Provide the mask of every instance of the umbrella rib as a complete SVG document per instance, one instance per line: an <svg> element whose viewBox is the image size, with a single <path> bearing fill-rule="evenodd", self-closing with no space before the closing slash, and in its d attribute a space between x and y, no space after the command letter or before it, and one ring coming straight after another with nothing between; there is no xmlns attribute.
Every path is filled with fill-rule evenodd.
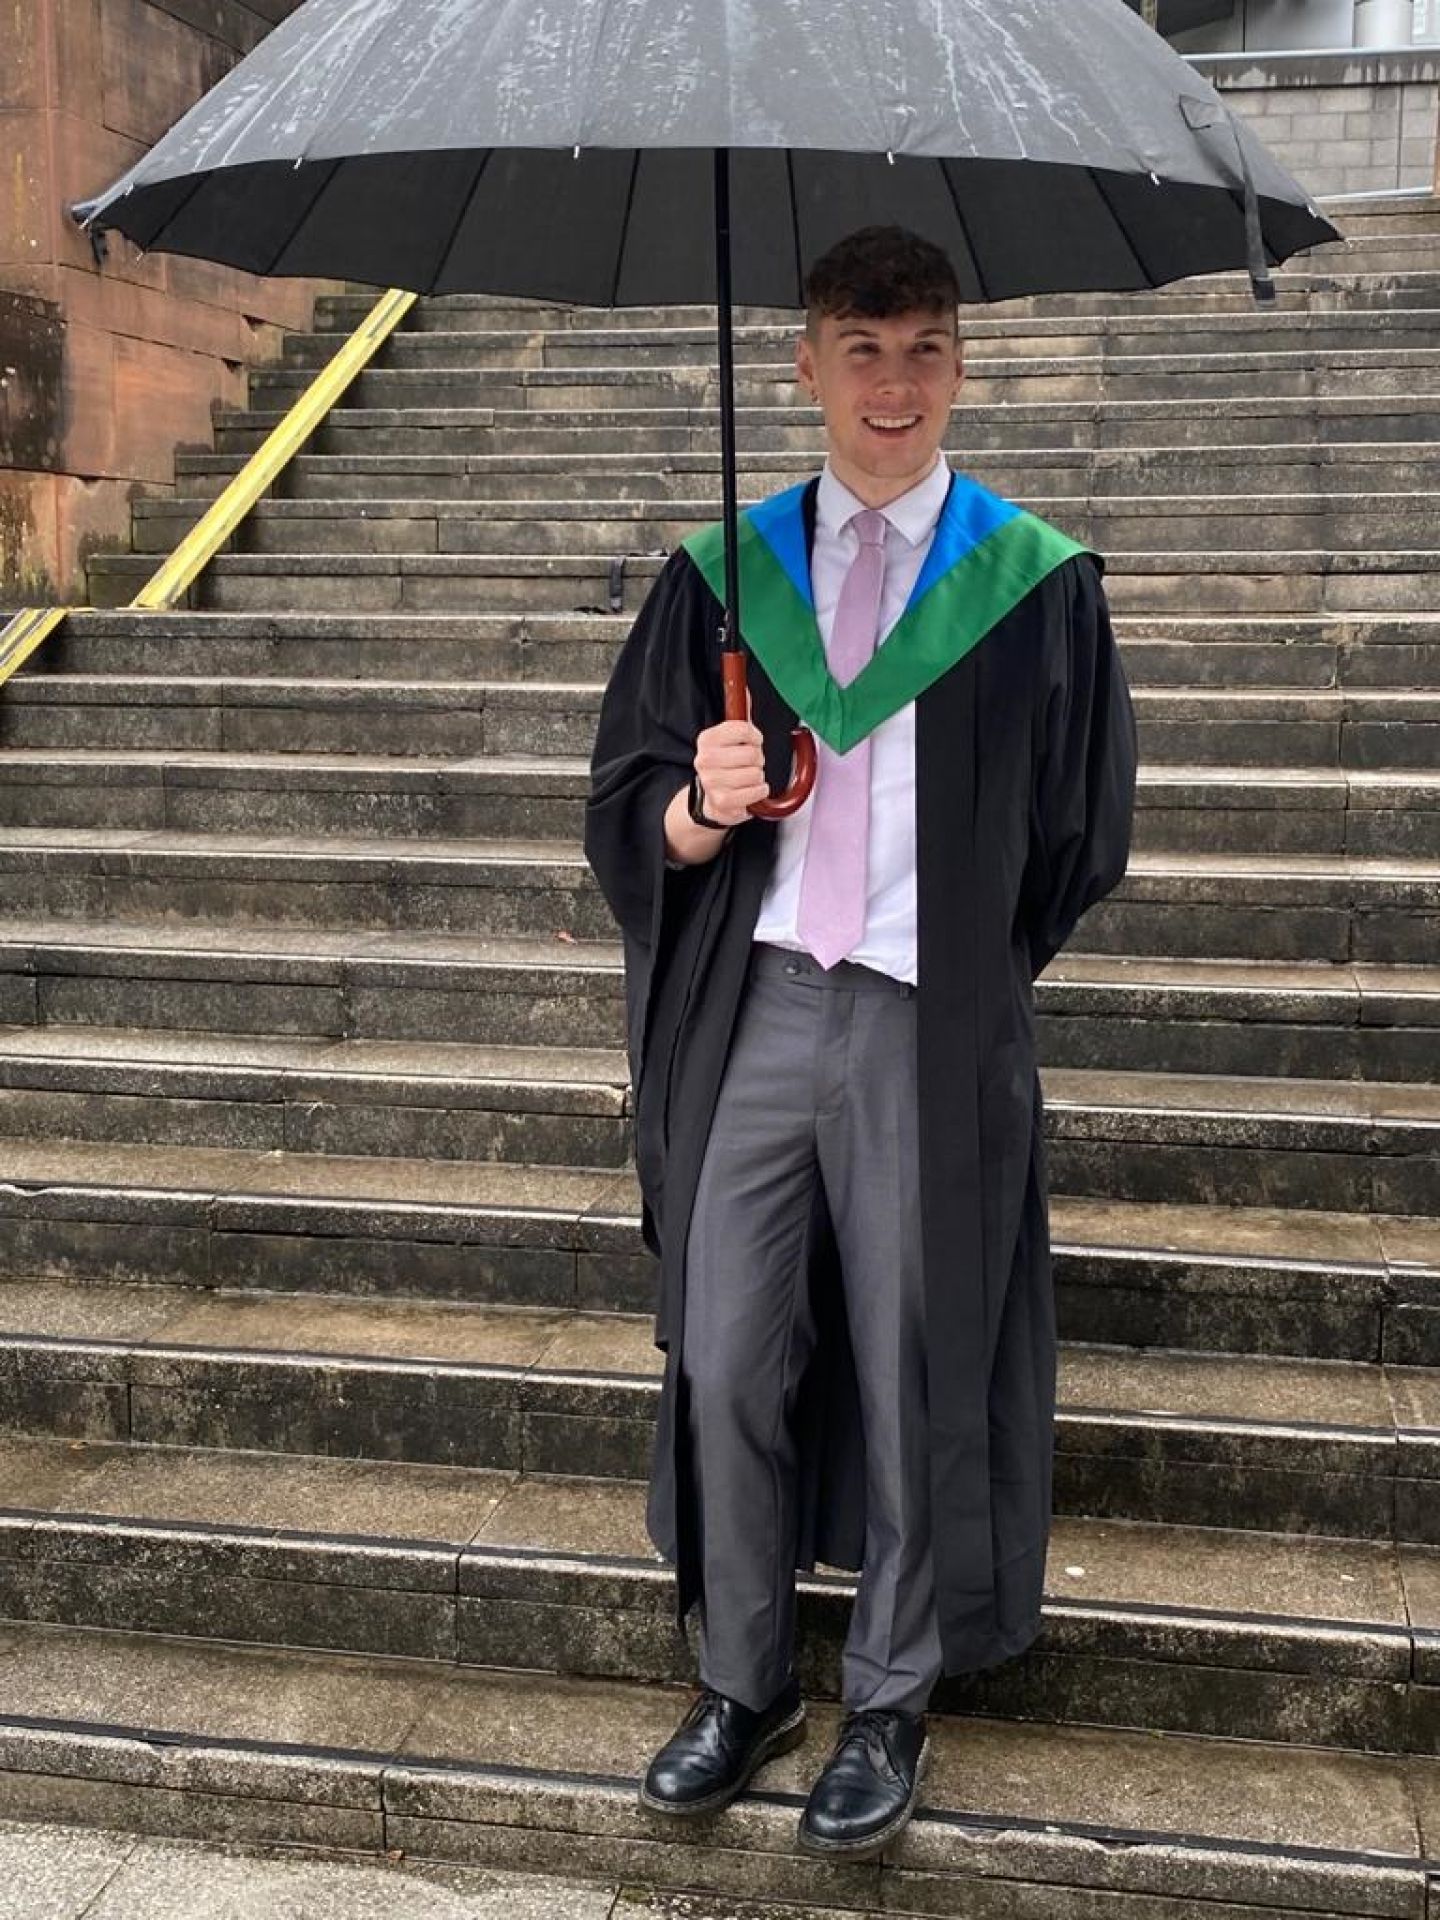
<svg viewBox="0 0 1440 1920"><path fill-rule="evenodd" d="M344 162L341 158L328 163L327 175L316 190L301 216L282 237L268 264L261 272L266 277L275 274L280 261L303 227L313 214L316 207L333 182ZM313 161L311 165L322 164Z"/></svg>
<svg viewBox="0 0 1440 1920"><path fill-rule="evenodd" d="M976 275L982 300L988 302L991 298L984 268L974 243L956 184L950 172L950 163L942 159L939 163L942 175L950 194L963 239Z"/></svg>
<svg viewBox="0 0 1440 1920"><path fill-rule="evenodd" d="M443 275L495 149L490 148L485 151L441 256L431 273L429 291L433 295Z"/></svg>
<svg viewBox="0 0 1440 1920"><path fill-rule="evenodd" d="M147 243L134 242L143 254L151 249L174 224L200 192L214 177L213 173L203 172L195 176L188 192L157 229Z"/></svg>
<svg viewBox="0 0 1440 1920"><path fill-rule="evenodd" d="M634 153L627 189L626 200L617 242L615 268L608 305L614 308L618 303L618 296L624 261L626 242L633 212L639 168L641 159L641 150L637 147Z"/></svg>
<svg viewBox="0 0 1440 1920"><path fill-rule="evenodd" d="M791 218L795 256L796 284L799 295L799 304L804 305L805 278L793 149L787 148L785 154L787 175L789 186Z"/></svg>
<svg viewBox="0 0 1440 1920"><path fill-rule="evenodd" d="M1148 287L1155 288L1160 284L1156 279L1142 257L1130 233L1118 214L1108 191L1105 186L1099 168L1087 167L1085 171L1102 200Z"/></svg>

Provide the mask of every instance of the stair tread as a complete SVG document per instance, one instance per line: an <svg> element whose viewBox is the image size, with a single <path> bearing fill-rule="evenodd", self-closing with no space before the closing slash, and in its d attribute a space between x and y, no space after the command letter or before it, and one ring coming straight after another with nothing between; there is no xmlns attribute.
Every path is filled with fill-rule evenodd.
<svg viewBox="0 0 1440 1920"><path fill-rule="evenodd" d="M12 1436L0 1461L0 1507L5 1517L42 1513L54 1519L101 1519L129 1528L221 1528L283 1540L369 1542L376 1546L412 1542L480 1550L487 1555L538 1554L608 1564L658 1561L645 1529L645 1488L639 1483L532 1475L462 1467ZM1440 1550L1387 1543L1058 1515L1052 1526L1046 1598L1071 1607L1162 1611L1243 1621L1397 1630L1440 1627Z"/></svg>
<svg viewBox="0 0 1440 1920"><path fill-rule="evenodd" d="M486 501L418 493L400 497L348 495L343 498L283 497L262 499L253 511L265 519L400 519L425 516L469 521L543 518L576 522L655 518L672 521L693 513L718 520L723 506L718 496L679 497L588 494L584 497L513 496ZM1099 512L1120 517L1143 517L1162 512L1233 514L1238 508L1320 516L1363 508L1377 511L1412 505L1433 509L1433 494L1424 488L1336 492L1310 495L1270 489L1229 492L1082 493L1053 496L1027 491L1026 502L1037 513ZM136 501L138 518L203 513L212 503L210 496L179 494Z"/></svg>
<svg viewBox="0 0 1440 1920"><path fill-rule="evenodd" d="M17 1625L0 1628L8 1682L2 1726L50 1745L57 1735L110 1746L77 1762L95 1778L135 1777L125 1733L174 1737L146 1742L148 1779L203 1775L192 1747L250 1747L249 1763L227 1790L284 1799L296 1790L279 1765L334 1755L323 1791L331 1803L377 1805L377 1766L441 1768L440 1788L468 1774L489 1782L501 1807L487 1816L522 1825L545 1816L514 1809L540 1792L578 1806L564 1823L576 1845L589 1832L656 1837L633 1803L634 1783L692 1695L683 1688L472 1669L441 1675L414 1661L232 1646L82 1629ZM1014 1842L1069 1835L1091 1854L1102 1835L1270 1855L1248 1862L1251 1880L1269 1879L1285 1866L1365 1870L1365 1884L1418 1862L1439 1845L1436 1762L1172 1734L1144 1734L936 1716L923 1814L897 1850L900 1863L937 1866L936 1848L995 1835L1008 1830ZM706 1828L705 1843L788 1851L790 1837L763 1825L770 1810L790 1824L839 1717L837 1710L816 1704L808 1746L767 1768L756 1794ZM1368 1910L1398 1915L1415 1909L1388 1903ZM1207 1887L1233 1884L1212 1870Z"/></svg>
<svg viewBox="0 0 1440 1920"><path fill-rule="evenodd" d="M478 967L511 966L567 972L602 970L618 973L623 966L620 943L411 931L156 922L96 922L8 917L0 920L0 954L33 947L57 958L121 961L147 952L202 964L223 959L285 965L308 959L335 965L370 966L394 964ZM1406 977L1423 969L1381 969L1380 973Z"/></svg>
<svg viewBox="0 0 1440 1920"><path fill-rule="evenodd" d="M182 1030L55 1024L0 1027L0 1062L86 1070L130 1066L184 1074L196 1069L314 1078L372 1077L465 1083L495 1081L511 1085L625 1088L629 1072L621 1049L485 1045L458 1042L204 1033ZM1054 1113L1074 1109L1310 1120L1358 1127L1385 1121L1440 1127L1440 1088L1414 1082L1296 1079L1277 1076L1210 1075L1099 1068L1046 1067L1041 1073L1048 1107ZM225 1097L224 1082L216 1080L216 1097Z"/></svg>
<svg viewBox="0 0 1440 1920"><path fill-rule="evenodd" d="M225 962L282 968L307 960L339 966L438 966L472 971L504 966L566 973L621 972L620 943L379 930L117 921L102 922L8 917L0 921L0 956L35 954L38 962L89 963L94 970L161 955L202 969ZM1087 987L1326 997L1389 994L1425 999L1440 992L1440 966L1394 964L1087 955L1067 951L1055 958L1040 979L1051 989Z"/></svg>
<svg viewBox="0 0 1440 1920"><path fill-rule="evenodd" d="M224 834L166 828L34 827L0 826L0 852L188 856L200 858L315 859L393 863L498 862L522 868L584 869L583 852L577 843L567 839L515 840L487 836L461 839L388 837L335 834ZM1440 879L1440 859L1342 854L1141 851L1132 855L1126 875L1131 879L1177 875L1218 878L1285 877L1316 881L1409 881L1431 884Z"/></svg>
<svg viewBox="0 0 1440 1920"><path fill-rule="evenodd" d="M148 773L178 785L218 784L265 785L253 776L282 776L275 784L297 789L307 782L326 787L367 786L416 790L456 783L554 787L582 798L589 788L589 759L575 755L527 755L476 752L450 756L397 753L378 755L313 750L262 751L209 748L26 747L10 745L0 758L0 784L25 784L47 773L99 776L107 772ZM1244 794L1246 805L1281 804L1281 795L1381 794L1397 790L1420 796L1440 795L1440 769L1400 767L1373 769L1142 762L1137 776L1140 790L1208 787Z"/></svg>
<svg viewBox="0 0 1440 1920"><path fill-rule="evenodd" d="M151 1355L182 1348L258 1357L286 1367L300 1355L396 1367L480 1368L656 1385L664 1365L648 1314L597 1314L570 1309L301 1294L205 1293L120 1285L97 1288L47 1280L5 1279L0 1281L0 1340L121 1343ZM1433 1435L1440 1427L1440 1371L1364 1363L1064 1344L1061 1352L1059 1403L1062 1413L1103 1422L1129 1420L1355 1437L1391 1436L1396 1428Z"/></svg>
<svg viewBox="0 0 1440 1920"><path fill-rule="evenodd" d="M316 1074L609 1086L628 1084L628 1071L622 1050L598 1048L488 1045L462 1042L250 1035L76 1025L53 1025L36 1027L0 1026L0 1059L86 1064L145 1064L162 1068L252 1069L305 1076Z"/></svg>
<svg viewBox="0 0 1440 1920"><path fill-rule="evenodd" d="M155 1144L6 1139L4 1179L24 1189L55 1189L82 1194L321 1203L381 1208L533 1212L635 1230L640 1215L635 1173L491 1162L416 1160L378 1156L332 1156L218 1147L175 1147ZM1380 1214L1090 1200L1057 1195L1050 1202L1051 1237L1058 1251L1092 1250L1144 1257L1166 1254L1197 1262L1239 1261L1258 1266L1313 1265L1328 1272L1384 1273L1393 1266L1417 1278L1440 1273L1440 1221Z"/></svg>

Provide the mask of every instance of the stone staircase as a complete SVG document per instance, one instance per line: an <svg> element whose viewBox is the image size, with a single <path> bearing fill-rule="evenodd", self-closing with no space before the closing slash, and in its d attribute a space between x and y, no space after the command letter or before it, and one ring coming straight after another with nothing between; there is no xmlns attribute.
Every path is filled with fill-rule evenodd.
<svg viewBox="0 0 1440 1920"><path fill-rule="evenodd" d="M977 313L954 451L972 472L1104 548L1145 751L1132 871L1038 986L1063 1349L1055 1531L1044 1639L1020 1662L944 1691L925 1810L884 1864L835 1869L794 1852L794 1819L831 1727L848 1582L821 1574L803 1587L803 1671L816 1704L810 1741L718 1821L678 1832L638 1809L633 1782L682 1706L690 1662L642 1527L657 1374L630 1149L618 947L577 848L589 741L607 665L667 546L719 507L710 340L694 311L593 314L461 299L424 304L203 581L200 610L161 616L119 610L369 302L330 299L204 451L178 454L176 497L137 502L134 552L94 564L94 599L0 696L0 1814L476 1862L694 1891L702 1920L745 1900L999 1920L1440 1916L1440 557L1440 208L1410 205L1356 219L1350 251L1295 264L1272 316L1226 279L1127 301L1084 295ZM747 313L741 336L744 484L767 493L814 468L816 417L796 404L778 316Z"/></svg>

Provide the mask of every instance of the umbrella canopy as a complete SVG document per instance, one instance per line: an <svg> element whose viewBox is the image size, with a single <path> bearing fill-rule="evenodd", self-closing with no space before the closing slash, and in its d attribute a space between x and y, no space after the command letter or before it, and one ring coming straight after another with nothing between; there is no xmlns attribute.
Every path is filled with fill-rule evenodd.
<svg viewBox="0 0 1440 1920"><path fill-rule="evenodd" d="M76 211L88 226L118 229L145 248L192 254L259 273L360 280L433 294L485 291L608 306L710 301L719 293L710 213L714 151L731 153L734 297L752 306L800 306L805 266L855 227L896 221L924 234L951 254L968 301L1046 292L1140 288L1249 262L1252 272L1337 236L1209 85L1118 0L624 0L307 0L110 190Z"/></svg>

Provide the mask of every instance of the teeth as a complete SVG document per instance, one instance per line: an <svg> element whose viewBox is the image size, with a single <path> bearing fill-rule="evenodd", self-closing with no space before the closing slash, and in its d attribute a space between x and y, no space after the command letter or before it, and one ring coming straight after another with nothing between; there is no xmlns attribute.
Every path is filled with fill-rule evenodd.
<svg viewBox="0 0 1440 1920"><path fill-rule="evenodd" d="M918 423L919 416L889 417L876 416L867 420L867 424L874 428L891 431L907 430Z"/></svg>

